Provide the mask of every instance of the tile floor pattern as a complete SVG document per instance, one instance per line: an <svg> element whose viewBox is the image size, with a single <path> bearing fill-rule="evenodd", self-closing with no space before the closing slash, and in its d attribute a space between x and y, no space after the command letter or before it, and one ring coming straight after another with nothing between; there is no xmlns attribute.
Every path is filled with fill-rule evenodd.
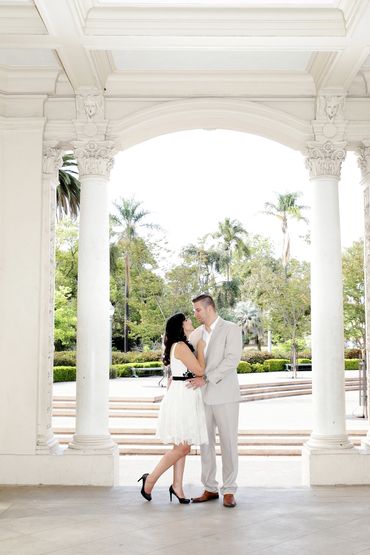
<svg viewBox="0 0 370 555"><path fill-rule="evenodd" d="M307 554L370 554L370 487L270 488L239 488L238 505L235 509L223 509L222 502L215 501L200 505L169 504L168 490L162 487L156 490L151 504L142 500L136 487L99 488L87 487L9 487L0 487L0 554L33 555L49 554L60 555L117 555L145 554L162 555L199 555L282 554L286 555ZM190 491L194 495L199 491Z"/></svg>

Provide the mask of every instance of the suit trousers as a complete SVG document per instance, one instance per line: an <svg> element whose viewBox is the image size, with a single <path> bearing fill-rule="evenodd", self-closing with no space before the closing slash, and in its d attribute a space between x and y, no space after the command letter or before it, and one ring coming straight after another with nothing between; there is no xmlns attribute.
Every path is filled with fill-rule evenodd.
<svg viewBox="0 0 370 555"><path fill-rule="evenodd" d="M222 462L222 474L223 484L221 488L221 494L233 494L237 491L237 486L236 482L238 470L238 432L239 402L232 402L223 404L209 405L205 404L205 413L209 443L200 446L202 470L201 480L206 490L210 492L218 492L218 483L216 479L216 426L219 432Z"/></svg>

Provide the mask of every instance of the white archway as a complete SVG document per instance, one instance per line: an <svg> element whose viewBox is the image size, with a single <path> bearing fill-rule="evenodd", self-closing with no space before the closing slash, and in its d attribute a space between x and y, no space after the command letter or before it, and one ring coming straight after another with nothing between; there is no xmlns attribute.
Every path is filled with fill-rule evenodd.
<svg viewBox="0 0 370 555"><path fill-rule="evenodd" d="M121 148L125 149L146 140L168 133L199 128L208 129L214 129L219 128L255 134L270 139L297 150L304 150L307 141L313 140L312 128L307 121L296 118L285 112L253 102L230 99L204 99L192 99L164 102L138 111L131 115L112 122L109 127L109 135L119 138Z"/></svg>

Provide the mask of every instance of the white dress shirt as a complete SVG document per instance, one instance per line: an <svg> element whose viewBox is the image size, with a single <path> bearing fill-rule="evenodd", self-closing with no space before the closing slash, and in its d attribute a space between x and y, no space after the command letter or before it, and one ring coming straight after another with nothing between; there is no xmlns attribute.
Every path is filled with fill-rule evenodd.
<svg viewBox="0 0 370 555"><path fill-rule="evenodd" d="M210 325L210 329L209 333L206 329L205 324L203 327L203 340L205 341L205 345L204 354L206 355L207 350L210 339L216 325L219 319L219 315L214 322Z"/></svg>

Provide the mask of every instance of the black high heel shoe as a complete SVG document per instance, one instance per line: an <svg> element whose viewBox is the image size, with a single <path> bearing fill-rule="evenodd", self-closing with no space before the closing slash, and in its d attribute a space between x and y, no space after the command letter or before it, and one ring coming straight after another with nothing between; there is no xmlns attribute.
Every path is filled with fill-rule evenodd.
<svg viewBox="0 0 370 555"><path fill-rule="evenodd" d="M150 493L145 492L145 483L149 473L144 473L141 478L139 478L138 482L142 481L141 495L148 501L151 501L152 497Z"/></svg>
<svg viewBox="0 0 370 555"><path fill-rule="evenodd" d="M172 501L172 495L176 495L175 496L178 500L180 504L188 504L190 503L190 499L184 498L180 498L177 494L173 488L172 484L169 489L170 499L171 503Z"/></svg>

